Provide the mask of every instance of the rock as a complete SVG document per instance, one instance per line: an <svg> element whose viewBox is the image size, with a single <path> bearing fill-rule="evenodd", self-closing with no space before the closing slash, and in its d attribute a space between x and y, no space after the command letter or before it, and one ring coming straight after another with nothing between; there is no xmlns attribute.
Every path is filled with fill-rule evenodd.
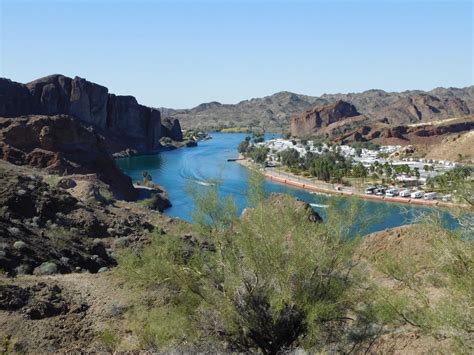
<svg viewBox="0 0 474 355"><path fill-rule="evenodd" d="M164 137L168 137L175 141L182 141L183 137L181 127L179 121L179 120L171 118L167 118L162 120L161 127L162 132Z"/></svg>
<svg viewBox="0 0 474 355"><path fill-rule="evenodd" d="M195 147L199 144L194 140L189 140L185 142L185 146L188 147Z"/></svg>
<svg viewBox="0 0 474 355"><path fill-rule="evenodd" d="M133 143L131 147L140 151L152 151L159 148L159 141L162 136L167 134L164 131L162 134L161 115L158 110L139 105L133 96L121 96L109 95L107 107L108 114L107 119L110 123L108 127L114 133L121 137L129 138Z"/></svg>
<svg viewBox="0 0 474 355"><path fill-rule="evenodd" d="M0 78L0 117L14 117L19 116L30 113L31 107L31 102L30 93L26 86L22 84L14 82L8 79L4 78Z"/></svg>
<svg viewBox="0 0 474 355"><path fill-rule="evenodd" d="M0 309L5 310L16 310L26 305L29 299L30 295L29 290L23 288L18 286L12 285L0 285Z"/></svg>
<svg viewBox="0 0 474 355"><path fill-rule="evenodd" d="M101 267L98 271L98 273L108 272L106 271L110 270L106 267Z"/></svg>
<svg viewBox="0 0 474 355"><path fill-rule="evenodd" d="M57 265L55 263L51 262L45 262L40 265L40 266L35 268L33 272L36 275L52 275L57 273L58 271Z"/></svg>
<svg viewBox="0 0 474 355"><path fill-rule="evenodd" d="M292 136L310 136L315 134L320 128L329 126L329 125L339 121L361 115L357 110L354 105L344 101L337 101L337 103L314 107L312 110L307 111L300 115L293 116L290 120L290 130Z"/></svg>
<svg viewBox="0 0 474 355"><path fill-rule="evenodd" d="M55 316L67 313L69 309L68 305L61 295L62 291L57 285L53 286L49 286L43 283L39 283L30 288L34 296L30 298L29 302L25 308L24 312L30 319L37 320Z"/></svg>
<svg viewBox="0 0 474 355"><path fill-rule="evenodd" d="M45 169L51 173L61 174L66 173L73 173L84 174L95 173L104 182L109 185L119 198L130 200L136 199L136 192L130 179L117 167L113 158L108 152L103 138L97 134L94 130L86 128L73 118L69 116L61 115L57 116L34 116L12 119L0 118L0 154L6 160L18 165L28 165L33 167ZM16 192L20 196L26 194L21 190Z"/></svg>
<svg viewBox="0 0 474 355"><path fill-rule="evenodd" d="M180 127L179 122L173 120L170 125L165 123L166 132L162 133L161 115L159 110L138 104L134 96L120 96L108 93L107 88L79 77L71 78L58 74L54 74L33 81L25 85L6 79L0 79L0 116L7 117L17 117L23 115L51 115L66 114L74 117L82 122L99 130L107 139L108 148L113 152L122 151L126 149L135 149L141 152L154 151L159 148L159 139L168 132L172 135L172 140L180 140ZM47 128L44 133L48 137ZM47 139L43 142L47 145Z"/></svg>
<svg viewBox="0 0 474 355"><path fill-rule="evenodd" d="M107 123L107 113L108 89L102 86L87 81L87 80L77 77L73 79L60 75L51 75L31 82L26 85L31 94L31 99L32 113L39 114L53 115L60 114L70 114L87 123L101 128L105 128Z"/></svg>
<svg viewBox="0 0 474 355"><path fill-rule="evenodd" d="M63 178L58 182L57 186L64 189L68 189L73 188L77 186L77 184L73 179L67 178Z"/></svg>
<svg viewBox="0 0 474 355"><path fill-rule="evenodd" d="M284 209L290 206L292 211L295 213L301 214L301 216L312 222L321 222L323 221L321 217L309 204L305 202L285 194L279 193L272 193L268 199L263 203L267 206L273 210L278 211L282 213L287 213ZM252 212L253 208L247 208L242 211L241 218L247 218Z"/></svg>
<svg viewBox="0 0 474 355"><path fill-rule="evenodd" d="M16 267L15 266L14 273L16 275L24 275L31 274L32 270L32 268L30 265L22 264Z"/></svg>
<svg viewBox="0 0 474 355"><path fill-rule="evenodd" d="M114 317L118 317L122 315L123 315L127 308L127 306L123 303L120 301L114 300L110 305L107 313L111 316Z"/></svg>
<svg viewBox="0 0 474 355"><path fill-rule="evenodd" d="M114 240L114 244L116 248L121 248L126 247L128 246L130 242L128 237L121 237Z"/></svg>
<svg viewBox="0 0 474 355"><path fill-rule="evenodd" d="M22 250L26 249L27 244L25 242L21 241L16 241L13 245L14 248L18 250ZM10 230L16 227L13 227L8 230ZM16 230L18 230L19 231L17 227Z"/></svg>

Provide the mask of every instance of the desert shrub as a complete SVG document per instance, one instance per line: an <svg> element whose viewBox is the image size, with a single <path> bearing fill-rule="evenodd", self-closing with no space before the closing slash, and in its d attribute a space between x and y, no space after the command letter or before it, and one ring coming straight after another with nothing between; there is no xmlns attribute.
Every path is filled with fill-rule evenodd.
<svg viewBox="0 0 474 355"><path fill-rule="evenodd" d="M106 188L100 188L99 191L100 196L101 196L104 201L104 202L109 203L114 199L113 193L108 189Z"/></svg>
<svg viewBox="0 0 474 355"><path fill-rule="evenodd" d="M371 308L364 304L368 298L363 282L364 278L352 256L354 247L358 244L357 234L352 227L360 215L360 207L347 205L343 211L335 206L327 214L325 223L310 222L305 209L295 209L294 200L287 196L282 198L278 208L267 203L260 178L251 178L258 183L252 185L251 200L253 208L238 220L232 199L221 199L216 186L196 192L195 234L206 237L196 238L183 237L179 234L153 235L150 244L139 253L125 250L119 258L118 274L137 287L161 295L148 312L138 312L142 340L147 347L164 350L185 344L198 344L211 341L229 344L229 350L276 353L301 347L310 350L321 350L330 345L338 351L344 351L346 345L366 339L368 335L361 324L373 320Z"/></svg>
<svg viewBox="0 0 474 355"><path fill-rule="evenodd" d="M172 139L169 137L163 137L160 139L160 143L162 146L166 146L169 145L173 143Z"/></svg>
<svg viewBox="0 0 474 355"><path fill-rule="evenodd" d="M119 338L115 333L115 332L110 329L107 328L98 333L98 339L100 346L104 348L103 350L107 351L108 352L113 352L117 347L119 343Z"/></svg>
<svg viewBox="0 0 474 355"><path fill-rule="evenodd" d="M388 252L379 254L377 259L373 263L376 268L395 282L396 293L392 288L380 286L374 287L375 298L373 302L377 305L379 311L399 324L409 324L424 333L437 338L449 339L455 350L461 353L470 352L474 343L472 336L472 325L474 321L473 303L474 299L474 257L473 230L461 228L454 230L448 230L443 227L441 220L437 214L433 214L425 219L422 224L406 232L404 237L416 239L422 246L424 252L406 251L399 253Z"/></svg>

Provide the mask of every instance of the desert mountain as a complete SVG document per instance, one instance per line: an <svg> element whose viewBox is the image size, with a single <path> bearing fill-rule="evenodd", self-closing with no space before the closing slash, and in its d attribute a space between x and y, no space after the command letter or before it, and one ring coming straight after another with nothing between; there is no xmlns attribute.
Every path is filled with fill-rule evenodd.
<svg viewBox="0 0 474 355"><path fill-rule="evenodd" d="M280 92L270 96L242 101L236 104L222 104L217 102L205 103L191 109L179 110L161 108L163 117L171 117L179 119L182 125L187 128L216 129L226 127L264 126L268 129L280 129L287 131L290 117L312 109L317 106L332 104L342 100L355 106L356 110L370 119L382 120L392 125L398 125L437 120L452 117L461 117L474 112L474 86L463 88L437 88L427 92L418 90L399 92L386 92L382 90L370 90L359 93L337 94L326 94L319 97L301 95L289 92Z"/></svg>

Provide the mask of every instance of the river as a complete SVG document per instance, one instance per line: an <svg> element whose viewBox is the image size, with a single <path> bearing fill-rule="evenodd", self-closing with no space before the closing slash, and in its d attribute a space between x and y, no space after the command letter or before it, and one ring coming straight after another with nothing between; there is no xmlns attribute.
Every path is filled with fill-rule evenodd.
<svg viewBox="0 0 474 355"><path fill-rule="evenodd" d="M197 147L178 149L157 154L118 159L117 163L122 170L135 181L142 180L142 171L149 171L154 181L166 189L173 206L165 211L166 215L192 221L192 215L194 207L192 199L189 195L189 187L205 186L216 180L220 180L220 191L223 196L231 194L234 198L240 213L247 205L246 193L248 186L249 170L235 162L228 162L227 159L238 157L237 148L239 143L245 138L246 134L242 133L211 133L213 139L200 142ZM380 220L370 226L365 232L372 232L411 223L425 213L429 213L432 209L424 207L382 202L364 201L366 215L372 215L376 213L381 215ZM311 204L315 210L324 217L325 207L331 197L312 194L303 190L272 182L266 180L265 185L266 191L287 193ZM442 209L443 219L447 226L452 228L457 223L446 211ZM267 134L266 139L272 138L273 134Z"/></svg>

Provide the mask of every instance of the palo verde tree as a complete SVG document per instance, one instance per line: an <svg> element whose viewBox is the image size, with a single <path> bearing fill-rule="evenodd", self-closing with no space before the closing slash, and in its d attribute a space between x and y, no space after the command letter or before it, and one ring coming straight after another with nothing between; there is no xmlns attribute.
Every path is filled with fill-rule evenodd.
<svg viewBox="0 0 474 355"><path fill-rule="evenodd" d="M147 311L140 332L147 343L161 350L188 345L213 342L228 344L226 350L273 354L298 348L319 351L326 349L344 351L371 336L369 324L375 320L366 302L369 298L364 283L364 274L359 271L352 252L358 241L358 232L363 233L362 223L368 223L367 219L362 220L360 206L349 203L344 209L339 205L330 208L324 223L314 222L313 211L286 195L265 199L261 176L253 175L249 196L251 207L238 219L232 199L221 199L217 185L193 192L197 208L195 216L195 237L176 235L154 235L150 244L141 253L125 252L120 257L118 270L129 282L162 295L160 301Z"/></svg>

